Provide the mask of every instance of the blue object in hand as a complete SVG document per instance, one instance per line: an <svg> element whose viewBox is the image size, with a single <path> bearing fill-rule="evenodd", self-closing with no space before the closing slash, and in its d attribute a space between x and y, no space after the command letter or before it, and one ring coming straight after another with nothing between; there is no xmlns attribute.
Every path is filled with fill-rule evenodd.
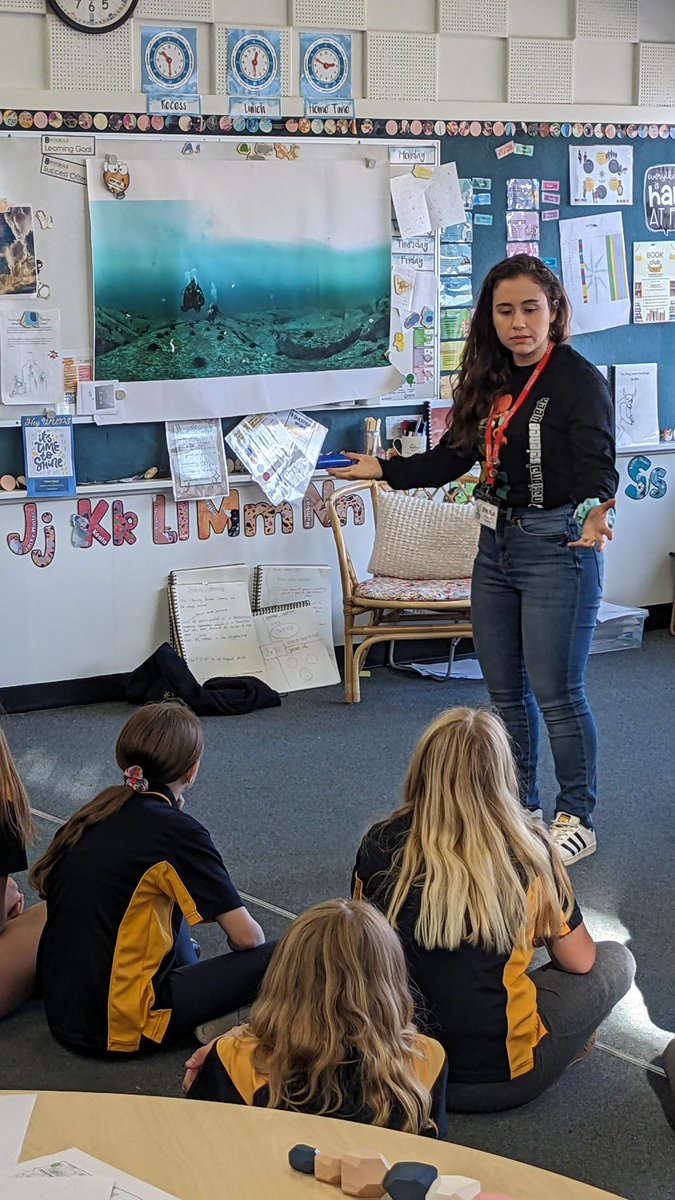
<svg viewBox="0 0 675 1200"><path fill-rule="evenodd" d="M317 463L317 469L326 469L353 466L352 460L338 452L330 452L319 456Z"/></svg>

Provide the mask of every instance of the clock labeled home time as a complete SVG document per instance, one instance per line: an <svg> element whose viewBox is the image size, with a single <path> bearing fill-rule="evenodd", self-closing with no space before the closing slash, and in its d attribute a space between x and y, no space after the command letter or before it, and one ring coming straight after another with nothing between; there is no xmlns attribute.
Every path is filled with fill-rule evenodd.
<svg viewBox="0 0 675 1200"><path fill-rule="evenodd" d="M159 29L152 27L144 27L141 36L142 60L142 87L145 92L168 94L196 94L198 90L196 44L196 29Z"/></svg>
<svg viewBox="0 0 675 1200"><path fill-rule="evenodd" d="M352 93L351 80L351 36L340 34L314 34L300 33L301 59L301 95L307 99L336 99L351 98Z"/></svg>
<svg viewBox="0 0 675 1200"><path fill-rule="evenodd" d="M280 50L280 31L258 31L230 29L228 33L228 91L231 96L281 96Z"/></svg>
<svg viewBox="0 0 675 1200"><path fill-rule="evenodd" d="M106 33L118 27L131 17L139 0L50 0L50 7L59 18L70 27L86 33Z"/></svg>

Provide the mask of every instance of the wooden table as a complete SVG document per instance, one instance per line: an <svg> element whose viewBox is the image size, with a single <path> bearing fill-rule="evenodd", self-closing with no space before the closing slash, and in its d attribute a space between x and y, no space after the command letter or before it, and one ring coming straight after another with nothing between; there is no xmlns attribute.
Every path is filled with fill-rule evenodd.
<svg viewBox="0 0 675 1200"><path fill-rule="evenodd" d="M22 1159L56 1153L74 1146L185 1200L342 1200L340 1190L292 1171L286 1162L289 1147L303 1141L333 1155L346 1152L382 1153L391 1161L412 1160L434 1163L441 1173L466 1175L480 1180L484 1190L508 1193L516 1200L618 1200L607 1192L515 1161L457 1145L341 1121L269 1110L175 1099L118 1094L40 1092L22 1151Z"/></svg>

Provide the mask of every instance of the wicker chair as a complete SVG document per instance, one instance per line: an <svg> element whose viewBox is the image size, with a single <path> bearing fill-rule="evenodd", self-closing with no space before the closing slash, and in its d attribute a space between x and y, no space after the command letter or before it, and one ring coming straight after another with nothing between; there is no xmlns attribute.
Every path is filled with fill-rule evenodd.
<svg viewBox="0 0 675 1200"><path fill-rule="evenodd" d="M343 596L345 702L360 703L360 674L369 648L377 642L414 641L449 638L454 644L460 637L472 637L470 611L470 579L436 580L411 580L377 576L359 582L347 545L336 507L340 496L369 492L375 524L378 516L378 495L383 484L374 480L349 485L334 492L326 501L337 550ZM416 489L410 494L427 496L430 502L468 500L475 478L469 477L442 488Z"/></svg>

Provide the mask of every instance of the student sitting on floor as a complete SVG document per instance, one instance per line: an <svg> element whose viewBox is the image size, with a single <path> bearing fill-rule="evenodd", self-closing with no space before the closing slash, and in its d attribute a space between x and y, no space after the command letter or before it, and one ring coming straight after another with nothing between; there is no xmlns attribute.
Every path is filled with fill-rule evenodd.
<svg viewBox="0 0 675 1200"><path fill-rule="evenodd" d="M92 1054L144 1051L182 1037L192 1027L252 1001L274 947L264 943L264 932L248 913L206 829L183 810L184 793L194 782L202 756L203 736L200 720L181 702L162 702L141 707L128 719L117 740L116 755L124 780L100 793L66 823L32 871L31 883L47 901L47 920L40 947L39 969L48 1021L55 1037L67 1047ZM186 927L215 920L223 930L234 953L199 962Z"/></svg>
<svg viewBox="0 0 675 1200"><path fill-rule="evenodd" d="M597 1027L631 986L636 964L627 948L614 942L594 943L583 922L561 859L542 822L533 819L519 804L516 773L508 735L499 718L488 711L457 707L442 714L422 733L408 769L402 806L367 832L358 851L353 880L354 895L374 901L401 936L411 976L422 1002L418 1016L422 1027L439 1039L448 1055L447 1107L454 1112L489 1112L515 1107L538 1097L584 1050ZM551 960L528 975L535 945L545 943Z"/></svg>
<svg viewBox="0 0 675 1200"><path fill-rule="evenodd" d="M13 761L4 733L0 728L0 1018L4 1017L31 996L34 987L37 949L45 918L45 906L41 904L24 911L24 897L9 872L26 870L27 866L26 847L33 835L31 816L27 796Z"/></svg>
<svg viewBox="0 0 675 1200"><path fill-rule="evenodd" d="M365 902L330 900L312 907L294 921L279 942L248 1023L195 1052L188 1062L183 1087L191 1099L206 1099L325 1115L432 1136L444 1136L447 1130L444 1103L446 1057L439 1043L418 1033L412 1023L413 1003L408 986L404 956L398 937L379 912Z"/></svg>

